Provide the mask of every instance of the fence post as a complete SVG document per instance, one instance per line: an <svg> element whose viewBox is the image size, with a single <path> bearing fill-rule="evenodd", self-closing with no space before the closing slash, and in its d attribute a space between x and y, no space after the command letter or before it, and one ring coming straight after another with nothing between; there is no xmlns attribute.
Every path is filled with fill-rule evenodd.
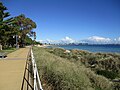
<svg viewBox="0 0 120 90"><path fill-rule="evenodd" d="M33 57L32 47L31 49L31 53L32 65L34 77L34 90L38 90L39 87L41 89L39 90L43 90L42 87L41 83L38 72L37 67L34 56ZM38 82L37 83L37 81L38 81Z"/></svg>

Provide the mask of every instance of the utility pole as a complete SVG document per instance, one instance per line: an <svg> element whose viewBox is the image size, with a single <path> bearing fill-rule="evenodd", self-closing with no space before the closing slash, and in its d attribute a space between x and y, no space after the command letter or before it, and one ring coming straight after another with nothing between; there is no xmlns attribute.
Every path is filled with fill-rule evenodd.
<svg viewBox="0 0 120 90"><path fill-rule="evenodd" d="M36 36L36 32L31 33L33 34L33 45L34 47Z"/></svg>
<svg viewBox="0 0 120 90"><path fill-rule="evenodd" d="M0 42L0 52L2 50L2 46Z"/></svg>
<svg viewBox="0 0 120 90"><path fill-rule="evenodd" d="M16 47L18 50L18 35L14 35L16 36Z"/></svg>
<svg viewBox="0 0 120 90"><path fill-rule="evenodd" d="M19 48L18 43L18 38L20 38L20 36L16 35L14 35L13 38L15 38L16 42L16 48L18 49Z"/></svg>

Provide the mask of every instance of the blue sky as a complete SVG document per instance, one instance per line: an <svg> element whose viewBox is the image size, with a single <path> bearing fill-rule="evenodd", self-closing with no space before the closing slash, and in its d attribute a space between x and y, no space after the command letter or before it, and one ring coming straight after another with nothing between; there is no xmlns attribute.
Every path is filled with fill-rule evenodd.
<svg viewBox="0 0 120 90"><path fill-rule="evenodd" d="M10 12L11 16L16 16L21 14L25 14L27 18L28 17L30 18L37 23L37 27L35 30L37 33L37 40L44 40L48 39L55 40L59 40L67 36L68 37L70 37L76 40L80 40L88 38L88 37L97 36L114 39L120 37L120 0L1 0L6 7L7 7L9 12Z"/></svg>

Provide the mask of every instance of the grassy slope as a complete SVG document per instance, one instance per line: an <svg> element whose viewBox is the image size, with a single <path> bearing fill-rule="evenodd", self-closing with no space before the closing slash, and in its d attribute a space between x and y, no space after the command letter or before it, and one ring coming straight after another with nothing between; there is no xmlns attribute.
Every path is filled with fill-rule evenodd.
<svg viewBox="0 0 120 90"><path fill-rule="evenodd" d="M52 53L63 58L66 58L75 63L79 61L80 62L81 62L86 66L84 67L90 68L98 74L101 75L105 76L107 78L113 80L111 79L119 78L120 76L120 66L119 68L120 64L120 54L104 53L91 53L86 51L76 50L71 50L71 52L69 53L64 53L65 51L65 49L57 48L53 49L45 49L48 51L51 53Z"/></svg>
<svg viewBox="0 0 120 90"><path fill-rule="evenodd" d="M42 48L40 48L34 47L34 53L38 68L40 72L39 72L42 77L40 77L45 79L46 80L48 84L53 86L52 90L54 89L55 90L110 90L111 84L106 78L99 75L97 75L89 69L85 68L80 62L78 64L71 62L68 60L52 54L46 51ZM97 87L99 88L94 88ZM47 88L46 90L48 90Z"/></svg>
<svg viewBox="0 0 120 90"><path fill-rule="evenodd" d="M54 55L47 52L41 48L34 47L36 48L32 49L34 50L34 53L38 68L40 72L40 75L44 77L48 82L49 84L53 84L51 85L53 86L55 90L94 90L91 86L91 84L88 77L86 75L82 69L82 66L81 66L78 68L75 64L68 61L59 57Z"/></svg>

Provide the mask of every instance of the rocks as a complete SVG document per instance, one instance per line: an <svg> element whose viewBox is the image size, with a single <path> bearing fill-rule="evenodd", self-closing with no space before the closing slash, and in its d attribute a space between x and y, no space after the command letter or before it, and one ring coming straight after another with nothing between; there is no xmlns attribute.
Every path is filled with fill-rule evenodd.
<svg viewBox="0 0 120 90"><path fill-rule="evenodd" d="M68 50L65 50L64 54L65 53L70 53L72 51Z"/></svg>

